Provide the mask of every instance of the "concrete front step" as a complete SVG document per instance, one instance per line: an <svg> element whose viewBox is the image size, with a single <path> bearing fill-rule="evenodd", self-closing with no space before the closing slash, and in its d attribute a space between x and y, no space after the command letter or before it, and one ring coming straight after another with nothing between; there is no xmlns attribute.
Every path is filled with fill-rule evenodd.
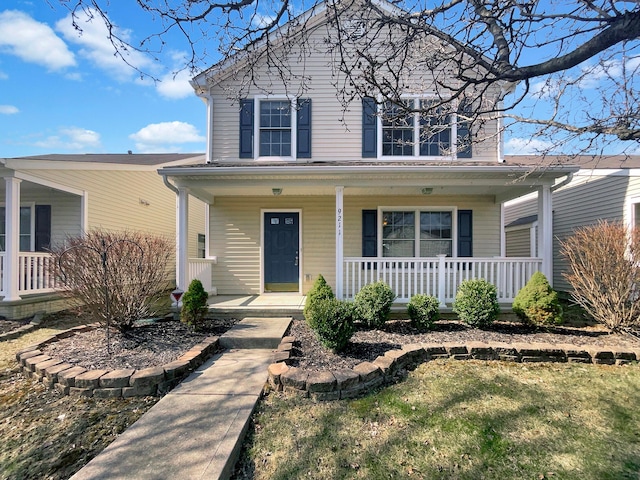
<svg viewBox="0 0 640 480"><path fill-rule="evenodd" d="M222 335L219 339L219 345L224 348L231 349L275 349L279 346L280 342L292 322L292 317L246 317Z"/></svg>

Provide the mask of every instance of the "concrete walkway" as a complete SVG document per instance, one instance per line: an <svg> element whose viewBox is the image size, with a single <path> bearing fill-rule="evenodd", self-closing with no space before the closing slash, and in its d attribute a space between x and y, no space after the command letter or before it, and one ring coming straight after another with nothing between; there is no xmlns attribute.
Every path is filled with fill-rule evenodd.
<svg viewBox="0 0 640 480"><path fill-rule="evenodd" d="M212 480L229 478L235 463L253 411L268 377L267 369L273 354L290 323L291 318L246 318L220 337L220 344L228 349L210 359L164 397L102 452L71 478L75 480L100 479L123 479L132 480L155 479Z"/></svg>

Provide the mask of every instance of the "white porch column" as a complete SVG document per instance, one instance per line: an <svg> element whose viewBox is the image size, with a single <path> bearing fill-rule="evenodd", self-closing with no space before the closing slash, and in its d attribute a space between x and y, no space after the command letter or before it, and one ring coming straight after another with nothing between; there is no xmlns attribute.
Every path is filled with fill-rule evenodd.
<svg viewBox="0 0 640 480"><path fill-rule="evenodd" d="M19 242L20 226L19 222L20 204L20 184L21 180L13 177L7 177L5 180L6 193L5 194L5 253L3 273L3 280L4 300L7 301L19 300L18 290L19 270L19 254L20 246Z"/></svg>
<svg viewBox="0 0 640 480"><path fill-rule="evenodd" d="M336 255L335 253L336 261L336 297L339 299L343 299L343 267L344 263L343 260L344 256L343 249L343 223L344 219L343 200L344 186L336 186L336 200L335 204L336 212Z"/></svg>
<svg viewBox="0 0 640 480"><path fill-rule="evenodd" d="M541 271L547 278L550 284L553 285L553 244L552 201L551 186L545 185L538 190L538 254L542 259L542 266Z"/></svg>
<svg viewBox="0 0 640 480"><path fill-rule="evenodd" d="M176 248L176 279L177 287L185 291L188 287L187 281L188 277L188 195L187 189L179 186L177 198L177 232L176 239L177 243Z"/></svg>

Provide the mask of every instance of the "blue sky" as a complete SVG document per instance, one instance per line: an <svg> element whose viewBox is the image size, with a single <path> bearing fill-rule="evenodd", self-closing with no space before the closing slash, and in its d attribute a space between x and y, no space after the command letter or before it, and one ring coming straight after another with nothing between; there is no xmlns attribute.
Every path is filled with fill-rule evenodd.
<svg viewBox="0 0 640 480"><path fill-rule="evenodd" d="M150 78L141 79L140 74L114 55L112 46L106 38L104 24L97 19L84 25L82 36L74 30L69 12L55 0L3 0L0 10L0 157L9 157L55 153L126 153L129 149L136 153L159 152L201 152L205 151L206 115L204 103L195 96L188 82L190 76L184 70L174 77L184 55L178 47L165 49L157 63L150 56L132 52L127 61L163 80L155 84ZM126 15L128 31L119 32L139 41L148 18L129 2L116 2L129 5L123 10L110 9L109 16L117 24L119 16Z"/></svg>
<svg viewBox="0 0 640 480"><path fill-rule="evenodd" d="M73 28L70 13L58 0L3 0L0 9L0 158L53 153L113 153L204 152L206 136L206 113L204 103L196 97L188 82L190 73L181 69L188 47L182 37L166 37L167 42L157 61L150 55L132 51L127 58L128 62L162 81L154 82L148 77L142 78L137 71L115 56L113 47L107 38L103 22L99 18L89 22L82 18L78 19L83 29L82 36ZM143 12L132 1L108 2L108 16L114 24L123 26L117 33L134 44L160 27L149 14ZM525 129L508 133L505 139L505 154L534 153L535 149L549 146L542 139L532 139ZM629 153L640 153L637 141L634 145L615 143L608 146L608 153L619 153L626 147ZM216 51L215 45L206 49L210 54ZM639 56L632 58L638 69ZM589 95L589 87L584 86L585 95ZM523 113L531 101L522 105ZM210 64L217 59L210 56Z"/></svg>

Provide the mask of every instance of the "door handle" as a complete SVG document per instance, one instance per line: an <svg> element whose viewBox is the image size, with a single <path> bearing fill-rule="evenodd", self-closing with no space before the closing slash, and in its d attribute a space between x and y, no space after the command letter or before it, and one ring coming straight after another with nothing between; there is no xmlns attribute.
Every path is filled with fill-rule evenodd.
<svg viewBox="0 0 640 480"><path fill-rule="evenodd" d="M296 252L294 265L297 266L298 266L299 262L299 255L297 250Z"/></svg>

